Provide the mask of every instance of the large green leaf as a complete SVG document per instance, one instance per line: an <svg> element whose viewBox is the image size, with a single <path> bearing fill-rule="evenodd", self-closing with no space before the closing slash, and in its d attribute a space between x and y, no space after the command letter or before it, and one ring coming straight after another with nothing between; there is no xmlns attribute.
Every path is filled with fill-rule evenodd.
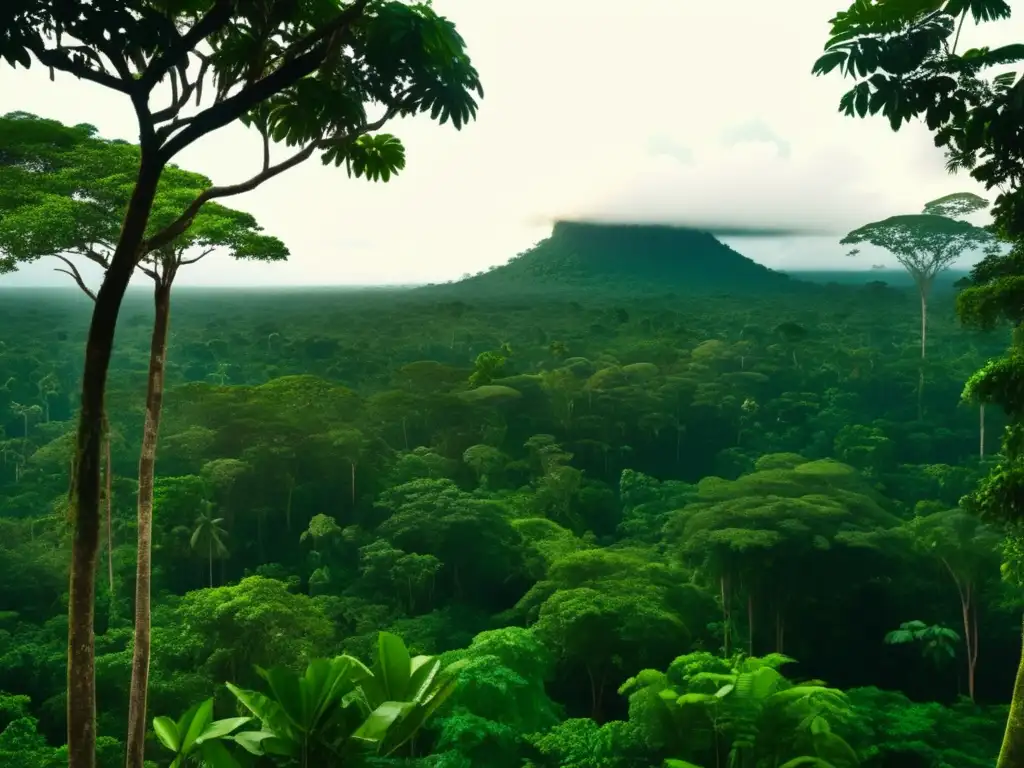
<svg viewBox="0 0 1024 768"><path fill-rule="evenodd" d="M258 756L266 754L264 742L277 738L274 732L266 730L259 731L248 731L237 733L232 737L235 742L249 753Z"/></svg>
<svg viewBox="0 0 1024 768"><path fill-rule="evenodd" d="M218 720L211 723L202 731L195 741L198 745L206 741L221 739L252 720L252 717L237 717Z"/></svg>
<svg viewBox="0 0 1024 768"><path fill-rule="evenodd" d="M164 716L160 716L153 719L153 728L158 738L165 747L172 752L177 753L180 743L179 736L176 724L171 718Z"/></svg>
<svg viewBox="0 0 1024 768"><path fill-rule="evenodd" d="M405 644L397 635L381 631L378 636L377 663L374 668L374 674L380 678L383 686L385 696L392 701L403 701L407 696L412 667L412 661Z"/></svg>
<svg viewBox="0 0 1024 768"><path fill-rule="evenodd" d="M180 752L185 755L189 754L196 740L212 721L213 699L211 698L204 701L196 708L190 721L182 736L180 747Z"/></svg>
<svg viewBox="0 0 1024 768"><path fill-rule="evenodd" d="M290 742L297 741L298 736L290 720L283 710L280 704L259 692L241 689L230 683L226 683L228 688L240 703L252 712L255 717L259 719L266 729L273 731L278 737Z"/></svg>
<svg viewBox="0 0 1024 768"><path fill-rule="evenodd" d="M379 705L353 734L352 738L378 746L384 743L389 731L395 723L408 714L416 706L408 702L387 701Z"/></svg>

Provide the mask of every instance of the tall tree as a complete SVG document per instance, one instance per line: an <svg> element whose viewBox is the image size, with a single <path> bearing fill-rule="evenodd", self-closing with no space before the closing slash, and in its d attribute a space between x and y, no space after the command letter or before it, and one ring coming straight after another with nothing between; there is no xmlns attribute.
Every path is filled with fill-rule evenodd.
<svg viewBox="0 0 1024 768"><path fill-rule="evenodd" d="M110 142L68 126L62 133L57 123L20 112L0 117L0 135L14 139L27 133L49 138L49 142L35 141L35 152L23 154L22 169L27 161L42 159L60 170L55 176L23 172L10 180L20 183L19 203L0 211L0 253L6 254L10 269L49 256L63 263L57 270L71 276L83 292L95 302L97 293L88 285L78 264L89 261L108 269L121 216L127 204L125 189L138 160L138 147L121 142ZM143 750L146 730L146 706L150 652L153 493L157 444L163 398L172 286L180 268L200 261L217 250L227 250L236 259L275 261L285 259L289 253L279 239L265 235L252 216L212 202L201 210L190 228L175 240L142 258L137 267L154 282L154 311L138 477L137 512L137 571L135 593L135 627L129 721L129 752ZM157 227L174 220L183 205L210 183L204 176L169 166L161 179L151 216L151 225Z"/></svg>
<svg viewBox="0 0 1024 768"><path fill-rule="evenodd" d="M69 766L91 768L95 765L95 696L94 593L100 517L100 462L104 398L117 318L127 285L140 260L178 238L210 200L249 191L318 153L325 163L344 164L350 174L387 179L397 138L374 134L393 118L427 112L433 118L460 128L475 116L481 85L454 25L424 4L409 5L395 0L327 0L321 3L258 3L221 0L155 4L146 0L98 0L84 5L25 0L0 11L0 56L11 64L29 67L34 61L120 93L130 101L139 123L139 162L122 223L95 304L87 340L73 484L73 537L69 603L68 714ZM172 223L157 231L147 231L160 179L171 160L197 140L239 119L258 131L264 143L261 171L243 183L208 187L197 194ZM273 142L299 148L287 158L274 163L270 147ZM159 86L170 101L164 109L150 107ZM381 116L370 117L368 105L377 105ZM190 113L193 98L200 105ZM142 766L138 756L129 765Z"/></svg>
<svg viewBox="0 0 1024 768"><path fill-rule="evenodd" d="M928 300L936 277L966 252L992 246L995 240L990 232L959 219L953 218L939 211L953 212L959 203L970 212L986 207L988 202L979 197L965 192L928 203L922 214L895 216L865 225L849 233L841 240L841 244L859 244L866 243L883 248L893 254L912 278L919 293L921 325L921 358L926 356Z"/></svg>
<svg viewBox="0 0 1024 768"><path fill-rule="evenodd" d="M987 189L999 189L993 207L993 233L1011 245L1009 252L992 251L971 272L969 286L957 295L957 312L963 322L985 328L1008 322L1015 329L1008 353L979 371L968 384L964 395L1002 407L1010 422L1004 433L1002 456L976 491L964 500L968 510L1016 528L1024 519L1024 393L1018 384L1024 376L1024 108L1024 80L1018 71L992 71L1024 61L1024 43L959 51L960 31L969 14L976 23L1009 20L1012 11L1007 0L908 0L869 3L858 0L831 20L831 36L813 70L818 75L837 69L859 82L840 99L840 110L850 116L883 113L895 131L912 119L923 118L935 136L936 145L946 150L949 170L966 170ZM1022 652L997 768L1024 766L1024 656Z"/></svg>

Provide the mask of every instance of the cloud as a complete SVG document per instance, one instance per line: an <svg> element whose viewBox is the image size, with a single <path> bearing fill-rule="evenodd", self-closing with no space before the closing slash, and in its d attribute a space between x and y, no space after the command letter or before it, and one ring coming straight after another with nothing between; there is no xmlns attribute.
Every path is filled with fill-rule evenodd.
<svg viewBox="0 0 1024 768"><path fill-rule="evenodd" d="M809 71L828 33L827 20L843 1L825 7L813 0L789 0L782 16L778 6L756 0L699 4L667 0L636 0L630 4L569 0L523 0L501 4L467 0L435 0L434 7L454 20L466 40L487 90L478 121L460 132L422 118L400 121L389 128L407 144L408 169L387 185L348 179L343 170L310 162L229 203L254 214L269 232L283 238L293 253L289 265L238 265L214 258L182 274L183 283L243 284L262 283L398 282L444 280L501 263L546 235L557 218L677 223L736 233L820 233L819 238L747 239L741 251L773 265L848 263L837 237L867 221L918 209L925 201L958 190L979 191L967 178L949 178L926 129L914 124L894 134L883 119L853 120L836 113L839 97L850 84L837 76L814 79ZM69 122L92 121L105 135L134 140L138 130L126 99L63 74L51 84L44 69L13 71L0 65L0 111L23 109ZM177 160L223 184L244 179L258 169L260 148L254 135L236 124L202 140ZM987 25L980 36L967 29L967 45L998 41L999 25ZM16 279L39 283L61 279L42 264Z"/></svg>

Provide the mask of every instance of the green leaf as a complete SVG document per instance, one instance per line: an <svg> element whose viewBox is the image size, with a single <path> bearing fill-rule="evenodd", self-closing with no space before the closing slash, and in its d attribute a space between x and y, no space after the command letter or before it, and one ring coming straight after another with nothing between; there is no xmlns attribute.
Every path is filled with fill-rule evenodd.
<svg viewBox="0 0 1024 768"><path fill-rule="evenodd" d="M179 737L176 724L171 718L164 716L160 716L153 719L153 727L156 734L161 743L169 750L174 753L178 753L179 741Z"/></svg>
<svg viewBox="0 0 1024 768"><path fill-rule="evenodd" d="M201 703L195 712L182 739L180 750L182 754L189 754L198 737L210 724L212 720L213 699L209 698Z"/></svg>
<svg viewBox="0 0 1024 768"><path fill-rule="evenodd" d="M377 745L382 744L387 736L389 730L397 721L405 716L415 705L408 702L387 701L378 706L356 730L352 735L352 738Z"/></svg>
<svg viewBox="0 0 1024 768"><path fill-rule="evenodd" d="M827 74L847 61L849 55L847 51L841 50L837 50L828 52L819 58L815 63L812 69L812 74L817 75L822 75Z"/></svg>
<svg viewBox="0 0 1024 768"><path fill-rule="evenodd" d="M231 739L248 752L253 755L262 756L265 752L263 743L267 740L277 738L276 734L271 731L265 730L259 731L246 731L235 734Z"/></svg>
<svg viewBox="0 0 1024 768"><path fill-rule="evenodd" d="M393 700L403 700L406 696L411 673L411 659L404 642L394 634L381 631L378 637L378 667L373 671L381 676L386 696Z"/></svg>
<svg viewBox="0 0 1024 768"><path fill-rule="evenodd" d="M209 740L221 739L243 725L248 723L253 719L250 717L234 717L215 721L209 724L196 739L196 743L202 743Z"/></svg>

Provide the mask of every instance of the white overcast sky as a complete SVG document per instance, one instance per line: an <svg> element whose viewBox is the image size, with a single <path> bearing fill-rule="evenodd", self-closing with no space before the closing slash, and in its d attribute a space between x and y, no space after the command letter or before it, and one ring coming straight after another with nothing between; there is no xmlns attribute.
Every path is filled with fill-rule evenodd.
<svg viewBox="0 0 1024 768"><path fill-rule="evenodd" d="M548 234L553 220L578 217L725 225L810 227L840 234L872 219L918 211L925 201L959 190L982 192L968 177L949 177L926 129L914 123L894 135L883 118L855 120L837 113L838 98L850 84L838 75L815 79L809 72L827 37L829 16L846 3L811 0L695 2L676 0L514 0L434 0L435 9L457 22L480 72L486 92L477 121L460 132L422 117L390 125L407 145L408 170L387 185L349 179L344 172L312 161L227 204L249 211L292 249L290 264L243 265L214 257L182 272L179 283L197 285L282 285L416 283L448 280L504 262ZM54 83L42 68L12 70L0 61L0 112L23 110L69 123L90 122L106 136L137 140L135 119L125 98L58 72ZM742 253L776 268L862 268L894 262L869 248L852 260L834 236L726 240ZM233 125L203 139L176 160L222 184L242 180L259 168L259 141L241 125ZM68 280L43 261L0 279L0 285L43 285ZM1014 24L1002 23L967 31L967 45L1009 43Z"/></svg>

